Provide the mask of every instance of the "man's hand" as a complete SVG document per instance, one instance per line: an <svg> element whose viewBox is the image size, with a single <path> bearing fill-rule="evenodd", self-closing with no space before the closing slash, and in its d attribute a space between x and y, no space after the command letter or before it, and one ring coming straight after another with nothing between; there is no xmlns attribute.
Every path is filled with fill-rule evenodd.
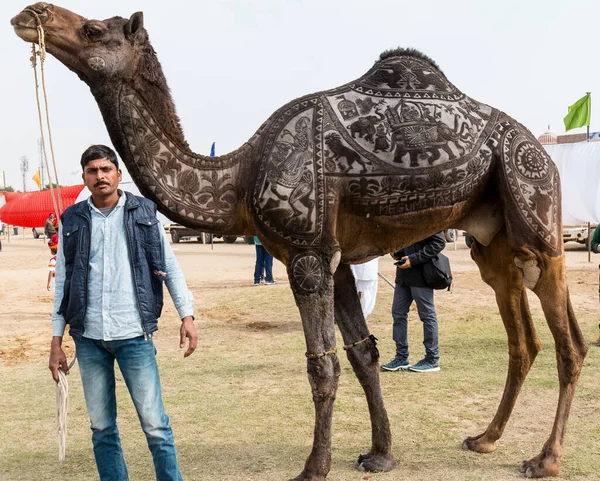
<svg viewBox="0 0 600 481"><path fill-rule="evenodd" d="M189 340L189 344L187 349L184 354L184 358L192 354L195 350L197 346L198 341L198 337L196 331L193 318L192 316L188 316L184 318L183 317L180 332L180 348L183 348L185 345L185 338L187 337Z"/></svg>
<svg viewBox="0 0 600 481"><path fill-rule="evenodd" d="M411 268L411 265L410 260L408 256L405 256L400 259L400 260L405 262L398 264L398 267L401 269L407 269Z"/></svg>
<svg viewBox="0 0 600 481"><path fill-rule="evenodd" d="M57 383L59 382L58 371L59 366L63 372L68 375L69 373L69 369L67 360L66 355L62 349L62 337L58 336L54 336L52 339L49 360L49 368L51 371L53 380Z"/></svg>

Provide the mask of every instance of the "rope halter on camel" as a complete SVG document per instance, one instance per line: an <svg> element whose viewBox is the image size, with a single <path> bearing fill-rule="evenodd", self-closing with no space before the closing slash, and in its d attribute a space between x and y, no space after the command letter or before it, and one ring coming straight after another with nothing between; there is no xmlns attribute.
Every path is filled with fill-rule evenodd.
<svg viewBox="0 0 600 481"><path fill-rule="evenodd" d="M45 33L38 12L32 9L26 9L36 20L38 35L39 50L33 42L32 46L32 55L30 59L34 71L35 89L38 112L38 116L44 159L49 178L51 195L54 211L58 218L62 215L63 207L58 175L53 146L47 96L45 84L45 78L44 63L46 56ZM68 404L68 382L65 374L59 366L58 371L59 380L56 386L56 418L58 434L59 456L59 461L64 461L66 453L66 439ZM54 183L48 161L39 94L39 86L37 72L37 59L38 55L40 60L40 67L46 115L46 122L54 172L56 182ZM55 13L50 9L50 5L46 3L45 8L52 17ZM70 371L76 360L76 354L68 368ZM54 194L54 184L57 188L57 200Z"/></svg>
<svg viewBox="0 0 600 481"><path fill-rule="evenodd" d="M53 206L57 218L61 217L63 209L62 200L53 146L50 121L47 95L45 83L45 75L44 64L46 56L45 34L42 23L38 13L32 9L23 10L32 15L36 20L38 35L39 50L33 42L32 46L32 55L30 58L34 72L35 89L38 112L38 116L41 138L43 154L50 184L50 189ZM55 176L58 202L55 198L54 191L54 183L52 179L52 174L49 165L42 119L41 107L39 95L39 85L37 73L37 59L38 55L40 59L40 67L46 115L46 122L53 166ZM45 8L52 17L55 13L50 9L50 5L46 4Z"/></svg>

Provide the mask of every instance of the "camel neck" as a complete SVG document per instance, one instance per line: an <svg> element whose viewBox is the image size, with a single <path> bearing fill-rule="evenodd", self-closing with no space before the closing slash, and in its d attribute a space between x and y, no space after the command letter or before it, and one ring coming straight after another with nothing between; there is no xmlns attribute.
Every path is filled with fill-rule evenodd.
<svg viewBox="0 0 600 481"><path fill-rule="evenodd" d="M244 234L248 229L249 213L247 209L249 202L244 197L249 190L252 155L254 149L248 144L224 156L216 157L197 155L190 150L179 125L170 96L156 87L151 94L139 91L132 85L121 83L110 85L106 84L92 91L98 103L113 143L143 195L156 203L160 212L172 220L200 230L221 234Z"/></svg>

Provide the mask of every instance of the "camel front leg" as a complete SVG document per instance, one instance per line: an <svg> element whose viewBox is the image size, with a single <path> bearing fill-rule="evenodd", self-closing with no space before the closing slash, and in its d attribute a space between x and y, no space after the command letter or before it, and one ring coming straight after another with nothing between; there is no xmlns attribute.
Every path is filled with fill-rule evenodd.
<svg viewBox="0 0 600 481"><path fill-rule="evenodd" d="M292 258L288 265L288 273L293 293L301 315L307 350L307 370L315 408L315 421L313 447L302 472L292 481L324 481L330 469L331 463L331 436L333 407L340 373L340 365L336 354L333 309L333 282L331 262L332 257L312 251L299 253Z"/></svg>
<svg viewBox="0 0 600 481"><path fill-rule="evenodd" d="M371 448L368 453L359 456L357 466L361 469L372 472L391 471L397 464L391 451L392 441L390 426L381 391L379 375L379 354L374 337L370 333L363 315L353 275L349 265L341 264L334 275L335 286L334 303L336 321L343 337L347 356L360 383L365 393L371 419L372 439Z"/></svg>

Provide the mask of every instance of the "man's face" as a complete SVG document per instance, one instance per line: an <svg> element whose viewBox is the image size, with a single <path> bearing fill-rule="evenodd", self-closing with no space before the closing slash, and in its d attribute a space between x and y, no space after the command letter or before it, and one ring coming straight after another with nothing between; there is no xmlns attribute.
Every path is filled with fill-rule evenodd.
<svg viewBox="0 0 600 481"><path fill-rule="evenodd" d="M83 171L82 178L84 183L92 193L93 196L100 197L110 197L117 189L122 177L122 171L116 168L112 162L106 158L92 160L86 164Z"/></svg>
<svg viewBox="0 0 600 481"><path fill-rule="evenodd" d="M54 214L50 214L49 216L50 220L54 220Z"/></svg>

